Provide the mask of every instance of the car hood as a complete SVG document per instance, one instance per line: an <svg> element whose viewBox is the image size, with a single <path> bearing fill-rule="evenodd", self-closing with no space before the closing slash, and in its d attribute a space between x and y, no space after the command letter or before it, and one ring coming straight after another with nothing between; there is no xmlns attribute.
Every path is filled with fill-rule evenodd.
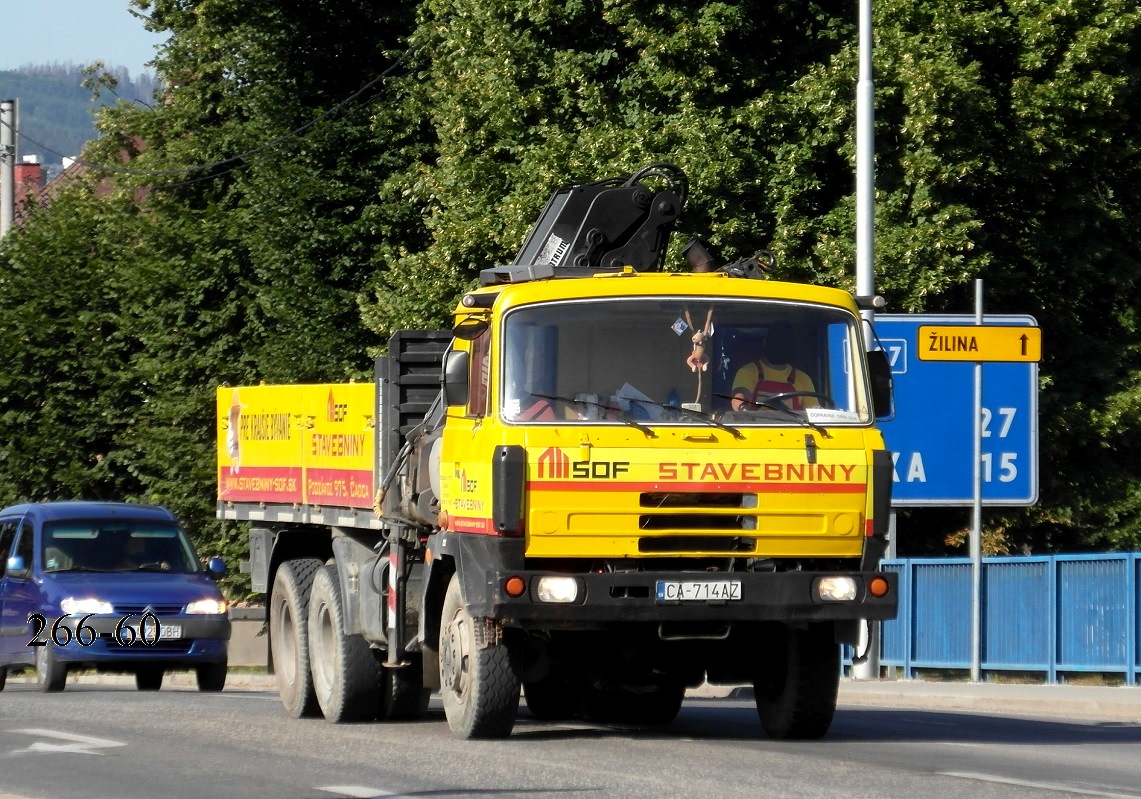
<svg viewBox="0 0 1141 799"><path fill-rule="evenodd" d="M184 605L192 601L209 598L222 598L217 585L204 574L176 574L157 572L63 572L45 575L43 581L46 597L52 603L67 597L96 598L117 604L144 605L152 604L173 605Z"/></svg>

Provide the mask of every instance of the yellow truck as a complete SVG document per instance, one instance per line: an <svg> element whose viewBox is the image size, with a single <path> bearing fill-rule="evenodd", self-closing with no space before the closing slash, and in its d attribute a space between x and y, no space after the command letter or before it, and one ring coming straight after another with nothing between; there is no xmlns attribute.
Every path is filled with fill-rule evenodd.
<svg viewBox="0 0 1141 799"><path fill-rule="evenodd" d="M398 331L370 383L221 387L217 391L218 516L249 523L253 588L268 594L269 655L283 703L294 717L322 714L330 721L418 718L437 689L452 733L463 739L509 736L523 696L532 717L626 724L667 724L677 716L687 688L703 684L753 685L760 722L773 738L821 738L834 715L843 644L856 644L863 623L895 617L897 578L881 569L890 505L891 457L874 422L890 408L890 370L882 352L867 350L860 311L873 303L837 289L770 280L767 254L720 266L698 241L686 249L690 273L657 272L670 229L684 203L685 179L676 167L657 163L630 176L556 190L513 264L483 270L479 286L459 299L452 331Z"/></svg>

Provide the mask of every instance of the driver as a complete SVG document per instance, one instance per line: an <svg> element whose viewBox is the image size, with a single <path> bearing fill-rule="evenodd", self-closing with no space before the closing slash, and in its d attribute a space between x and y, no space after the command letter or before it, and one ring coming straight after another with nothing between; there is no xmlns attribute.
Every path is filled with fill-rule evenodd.
<svg viewBox="0 0 1141 799"><path fill-rule="evenodd" d="M143 564L145 551L145 545L142 539L134 536L129 536L124 544L120 559L115 568L121 570L130 570L137 569Z"/></svg>
<svg viewBox="0 0 1141 799"><path fill-rule="evenodd" d="M815 392L815 387L811 377L791 364L791 355L795 347L795 336L791 325L786 322L779 322L768 329L759 358L739 368L734 378L730 404L733 411L753 409L759 403L770 397L791 392ZM783 401L791 410L801 410L807 407L817 407L820 403L815 397L795 396Z"/></svg>

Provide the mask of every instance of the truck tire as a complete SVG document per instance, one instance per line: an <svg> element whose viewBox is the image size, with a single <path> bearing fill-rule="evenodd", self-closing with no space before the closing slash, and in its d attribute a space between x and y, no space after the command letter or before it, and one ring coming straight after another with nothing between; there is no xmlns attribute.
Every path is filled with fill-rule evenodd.
<svg viewBox="0 0 1141 799"><path fill-rule="evenodd" d="M271 650L279 696L290 716L297 718L317 716L320 711L314 691L310 666L307 623L311 588L315 574L322 564L318 559L297 559L283 562L277 570L272 589L269 607L269 621Z"/></svg>
<svg viewBox="0 0 1141 799"><path fill-rule="evenodd" d="M49 643L37 649L36 658L36 667L37 685L42 692L59 692L64 690L67 676L67 665L57 659Z"/></svg>
<svg viewBox="0 0 1141 799"><path fill-rule="evenodd" d="M480 649L476 647L475 621L463 606L458 575L453 575L446 593L441 616L439 653L440 657L441 694L446 717L453 734L460 739L503 738L510 735L517 715L520 697L520 682L511 663L507 646L502 643Z"/></svg>
<svg viewBox="0 0 1141 799"><path fill-rule="evenodd" d="M381 699L383 669L365 639L359 635L344 635L344 616L338 574L335 564L320 568L314 577L309 605L308 625L309 657L314 689L319 707L329 722L338 723L374 718Z"/></svg>
<svg viewBox="0 0 1141 799"><path fill-rule="evenodd" d="M764 730L771 738L808 740L822 738L829 729L835 712L840 674L840 646L835 642L831 624L816 624L804 629L786 629L786 638L775 647L774 655L754 682L756 707Z"/></svg>
<svg viewBox="0 0 1141 799"><path fill-rule="evenodd" d="M676 718L684 700L685 688L681 683L669 683L640 689L612 688L590 686L584 692L584 702L587 719L599 723L637 725L667 725Z"/></svg>
<svg viewBox="0 0 1141 799"><path fill-rule="evenodd" d="M376 719L384 721L413 720L422 718L426 715L432 691L424 687L422 661L419 653L408 654L409 665L399 668L383 668L383 686Z"/></svg>

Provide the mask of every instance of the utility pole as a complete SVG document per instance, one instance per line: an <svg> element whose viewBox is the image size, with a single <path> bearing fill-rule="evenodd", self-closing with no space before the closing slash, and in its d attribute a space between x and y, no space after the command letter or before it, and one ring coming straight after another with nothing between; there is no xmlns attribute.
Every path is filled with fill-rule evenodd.
<svg viewBox="0 0 1141 799"><path fill-rule="evenodd" d="M15 185L14 176L16 156L16 115L17 101L10 99L0 101L0 238L4 237L14 223L15 211Z"/></svg>
<svg viewBox="0 0 1141 799"><path fill-rule="evenodd" d="M872 64L872 0L859 0L859 75L857 87L856 164L856 290L857 296L872 297L875 293L874 268L874 86ZM853 666L852 676L859 679L878 679L880 668L879 662L880 626L878 622L866 622L862 627L858 648L866 654L866 661ZM867 335L867 347L872 348L874 325L874 309L860 311Z"/></svg>

